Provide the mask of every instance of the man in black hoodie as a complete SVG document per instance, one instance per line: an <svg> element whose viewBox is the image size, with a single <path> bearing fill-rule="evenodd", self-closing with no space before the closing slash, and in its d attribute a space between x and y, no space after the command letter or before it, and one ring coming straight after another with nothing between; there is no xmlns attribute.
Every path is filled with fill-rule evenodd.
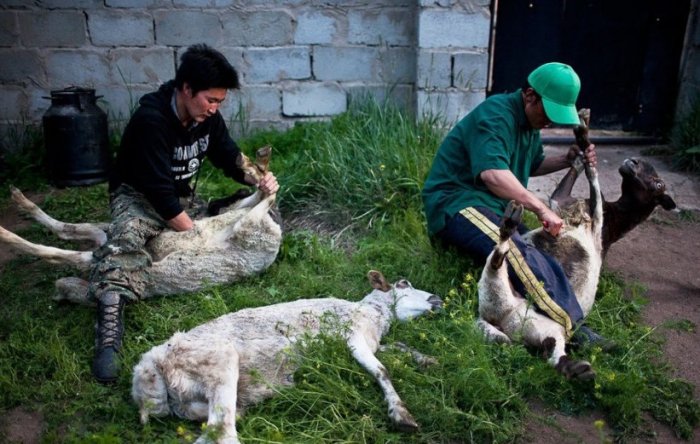
<svg viewBox="0 0 700 444"><path fill-rule="evenodd" d="M147 241L166 227L179 231L189 230L194 226L186 202L193 202L194 192L189 181L196 176L205 156L227 176L241 183L254 185L236 165L241 152L229 134L225 122L218 109L230 89L239 89L238 74L221 53L203 44L190 46L182 55L175 79L163 84L158 91L144 95L125 129L109 185L112 221L109 230L109 241L94 254L99 260L91 270L89 295L97 302L96 345L92 371L97 380L104 383L115 382L119 368L117 358L123 335L123 308L126 302L138 300L143 292L147 268L152 262L144 247ZM276 193L279 187L273 174L268 173L257 185L266 194Z"/></svg>

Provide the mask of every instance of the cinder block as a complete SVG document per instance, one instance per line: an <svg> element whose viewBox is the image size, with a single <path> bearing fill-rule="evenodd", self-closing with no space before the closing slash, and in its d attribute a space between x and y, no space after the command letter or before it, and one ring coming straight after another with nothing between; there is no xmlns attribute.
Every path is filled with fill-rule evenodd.
<svg viewBox="0 0 700 444"><path fill-rule="evenodd" d="M110 52L110 58L112 62L112 77L118 82L129 85L139 83L159 84L175 77L175 59L173 51L167 48L157 48L153 49L117 49Z"/></svg>
<svg viewBox="0 0 700 444"><path fill-rule="evenodd" d="M386 83L390 85L400 83L414 83L416 80L416 65L415 58L416 50L413 48L386 48L381 50L381 79Z"/></svg>
<svg viewBox="0 0 700 444"><path fill-rule="evenodd" d="M90 35L93 45L100 46L143 46L152 45L154 42L153 20L150 14L134 11L128 11L120 10L118 11L96 11L88 14L88 26L90 31Z"/></svg>
<svg viewBox="0 0 700 444"><path fill-rule="evenodd" d="M225 8L231 6L231 0L173 0L173 6L177 7L194 8Z"/></svg>
<svg viewBox="0 0 700 444"><path fill-rule="evenodd" d="M329 44L333 42L338 34L340 24L338 18L335 13L328 11L305 11L298 14L296 18L297 24L294 36L294 42L297 44Z"/></svg>
<svg viewBox="0 0 700 444"><path fill-rule="evenodd" d="M329 116L339 114L347 110L347 94L336 84L314 83L306 83L282 92L282 101L283 115L288 116Z"/></svg>
<svg viewBox="0 0 700 444"><path fill-rule="evenodd" d="M377 45L382 44L406 46L414 44L415 38L415 21L413 11L402 9L375 9L369 10L352 11L348 13L348 44L360 44Z"/></svg>
<svg viewBox="0 0 700 444"><path fill-rule="evenodd" d="M103 54L82 50L71 51L67 50L55 50L49 52L46 58L47 73L51 89L61 89L69 86L90 87L95 88L99 86L115 84L116 79L112 79L109 59Z"/></svg>
<svg viewBox="0 0 700 444"><path fill-rule="evenodd" d="M245 52L244 58L246 59L246 74L245 79L247 84L255 84L272 82L276 82L282 80L292 80L309 79L311 76L311 61L308 47L288 47L286 48L262 49L251 49Z"/></svg>
<svg viewBox="0 0 700 444"><path fill-rule="evenodd" d="M22 113L26 114L27 108L27 98L21 88L17 87L8 87L2 86L0 89L0 121L5 120L16 120Z"/></svg>
<svg viewBox="0 0 700 444"><path fill-rule="evenodd" d="M430 7L437 6L446 8L451 6L453 4L453 0L419 0L419 6L424 7Z"/></svg>
<svg viewBox="0 0 700 444"><path fill-rule="evenodd" d="M227 122L232 119L237 120L243 119L248 120L272 120L281 118L281 91L275 86L252 86L245 87L238 91L229 91L223 106L221 112Z"/></svg>
<svg viewBox="0 0 700 444"><path fill-rule="evenodd" d="M28 4L26 0L2 0L2 3L1 3L4 8L22 8L22 9L26 8Z"/></svg>
<svg viewBox="0 0 700 444"><path fill-rule="evenodd" d="M222 29L218 14L206 12L194 11L188 11L169 10L165 11L159 11L154 13L156 43L160 45L168 45L179 46L188 45L196 43L206 43L216 47L221 40L222 33Z"/></svg>
<svg viewBox="0 0 700 444"><path fill-rule="evenodd" d="M448 52L419 50L419 54L417 60L417 74L416 87L424 89L443 89L451 86L452 62L451 54Z"/></svg>
<svg viewBox="0 0 700 444"><path fill-rule="evenodd" d="M244 49L240 48L220 47L222 48L217 48L226 58L229 62L236 70L238 73L239 79L243 84L246 77L248 69L248 65L244 58ZM177 58L177 65L180 61L179 58L181 54L187 48L182 48L178 51Z"/></svg>
<svg viewBox="0 0 700 444"><path fill-rule="evenodd" d="M46 79L43 69L43 63L39 55L38 50L10 49L0 49L0 60L11 61L11 63L5 62L0 70L0 83L21 84L28 83L29 80L33 80L41 84L45 83Z"/></svg>
<svg viewBox="0 0 700 444"><path fill-rule="evenodd" d="M420 13L419 20L419 31L418 44L420 48L444 48L448 47L461 48L488 48L490 24L488 16L479 13L475 14L445 10L425 10Z"/></svg>
<svg viewBox="0 0 700 444"><path fill-rule="evenodd" d="M103 96L97 101L108 115L110 123L114 122L123 121L125 124L137 107L141 97L146 94L155 91L159 85L114 85L101 86L96 89L98 95Z"/></svg>
<svg viewBox="0 0 700 444"><path fill-rule="evenodd" d="M165 2L164 0L105 0L105 5L109 7L124 8L148 8L160 6L169 6L169 2Z"/></svg>
<svg viewBox="0 0 700 444"><path fill-rule="evenodd" d="M0 46L10 46L17 45L18 42L19 32L16 13L11 11L0 11Z"/></svg>
<svg viewBox="0 0 700 444"><path fill-rule="evenodd" d="M75 47L84 45L86 41L86 28L85 17L82 11L41 11L37 12L18 12L21 39L24 46L33 47Z"/></svg>
<svg viewBox="0 0 700 444"><path fill-rule="evenodd" d="M418 91L417 96L417 110L418 116L426 116L439 117L448 127L453 125L485 99L485 93L464 91L456 92L434 92Z"/></svg>
<svg viewBox="0 0 700 444"><path fill-rule="evenodd" d="M415 115L415 108L414 89L412 85L396 85L394 86L352 86L347 88L349 101L351 107L353 102L371 99L376 101L380 105L387 103L395 106L407 115L411 116Z"/></svg>
<svg viewBox="0 0 700 444"><path fill-rule="evenodd" d="M453 81L455 87L460 88L474 90L484 90L487 85L488 54L482 53L463 53L454 53Z"/></svg>
<svg viewBox="0 0 700 444"><path fill-rule="evenodd" d="M378 82L380 79L378 74L380 65L378 48L360 47L315 47L313 51L313 72L315 79L323 81L369 81Z"/></svg>
<svg viewBox="0 0 700 444"><path fill-rule="evenodd" d="M25 117L35 122L40 122L44 113L48 110L51 105L50 94L50 90L31 85L23 89L27 98L26 113Z"/></svg>
<svg viewBox="0 0 700 444"><path fill-rule="evenodd" d="M103 0L42 0L41 3L42 7L48 9L56 9L60 8L71 9L88 9L103 8ZM26 5L26 0L24 2Z"/></svg>
<svg viewBox="0 0 700 444"><path fill-rule="evenodd" d="M237 139L249 136L254 133L261 131L275 130L279 131L283 131L287 130L293 126L298 119L284 119L282 120L250 120L243 122L231 122L228 126L229 132L234 139ZM260 147L253 147L246 154L254 157L254 150ZM275 153L274 155L274 145L273 147L273 158L272 163L274 164ZM273 165L270 169L275 170L275 166Z"/></svg>
<svg viewBox="0 0 700 444"><path fill-rule="evenodd" d="M223 26L223 37L226 44L238 46L281 46L291 44L293 33L293 18L287 11L261 11L249 12L237 11L231 13L221 14Z"/></svg>

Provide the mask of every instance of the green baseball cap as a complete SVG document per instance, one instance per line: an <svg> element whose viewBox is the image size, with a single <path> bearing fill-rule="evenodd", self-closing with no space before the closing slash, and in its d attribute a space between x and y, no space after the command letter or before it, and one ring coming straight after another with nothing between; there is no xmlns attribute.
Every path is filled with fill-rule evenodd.
<svg viewBox="0 0 700 444"><path fill-rule="evenodd" d="M528 84L541 96L545 112L549 120L557 124L568 125L578 125L580 121L575 104L580 90L580 79L571 66L556 62L552 62L541 65L528 76Z"/></svg>

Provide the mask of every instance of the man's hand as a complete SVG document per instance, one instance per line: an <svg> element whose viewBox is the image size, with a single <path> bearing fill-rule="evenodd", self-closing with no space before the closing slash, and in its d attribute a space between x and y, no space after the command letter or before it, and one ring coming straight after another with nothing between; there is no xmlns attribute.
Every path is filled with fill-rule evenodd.
<svg viewBox="0 0 700 444"><path fill-rule="evenodd" d="M595 148L595 144L590 144L585 150L583 154L583 160L592 167L596 167L597 163L597 157ZM567 161L572 165L576 157L581 155L581 152L577 145L572 145L566 155Z"/></svg>
<svg viewBox="0 0 700 444"><path fill-rule="evenodd" d="M280 189L276 177L271 172L267 172L259 182L257 186L264 194L268 195L276 193Z"/></svg>
<svg viewBox="0 0 700 444"><path fill-rule="evenodd" d="M193 222L189 216L185 211L183 211L177 215L173 218L166 221L168 226L175 231L187 231L193 228L194 225Z"/></svg>
<svg viewBox="0 0 700 444"><path fill-rule="evenodd" d="M537 215L541 223L542 223L543 229L556 238L558 236L564 224L563 220L555 213L552 210L545 206Z"/></svg>

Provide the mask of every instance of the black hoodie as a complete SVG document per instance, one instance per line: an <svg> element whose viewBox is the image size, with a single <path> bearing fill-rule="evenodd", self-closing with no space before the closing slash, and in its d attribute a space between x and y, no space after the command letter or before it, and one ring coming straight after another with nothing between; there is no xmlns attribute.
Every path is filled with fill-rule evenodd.
<svg viewBox="0 0 700 444"><path fill-rule="evenodd" d="M222 169L225 175L243 184L244 173L235 165L240 150L229 134L223 118L218 111L201 123L185 128L173 110L171 103L174 91L174 81L169 81L161 86L158 91L144 95L139 101L140 105L133 115L124 131L114 170L111 175L109 189L113 192L122 182L129 185L144 195L164 220L172 219L183 211L178 198L192 193L188 183L199 168L205 156L217 167Z"/></svg>

